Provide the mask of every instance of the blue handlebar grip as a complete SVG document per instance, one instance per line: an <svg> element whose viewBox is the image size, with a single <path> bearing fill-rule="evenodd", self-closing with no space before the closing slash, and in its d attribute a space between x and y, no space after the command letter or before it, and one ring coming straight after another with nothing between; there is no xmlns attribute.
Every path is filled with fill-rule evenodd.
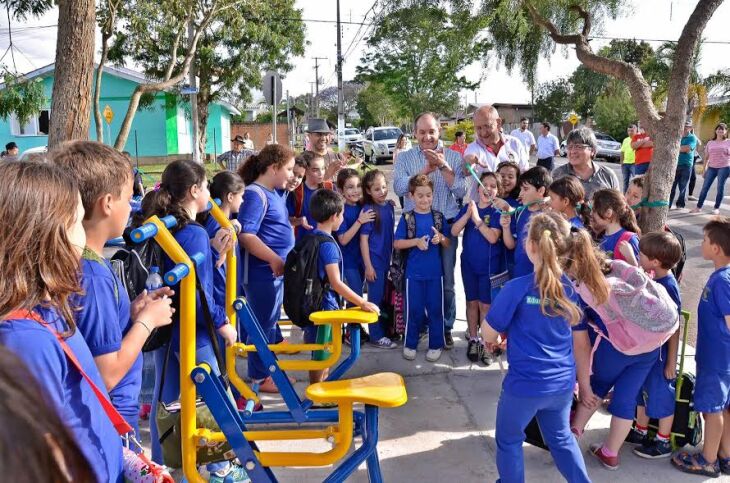
<svg viewBox="0 0 730 483"><path fill-rule="evenodd" d="M200 267L205 261L205 255L201 252L197 252L197 253L190 255L190 259L194 262L196 267Z"/></svg>
<svg viewBox="0 0 730 483"><path fill-rule="evenodd" d="M173 215L170 215L163 217L160 219L167 228L170 229L176 226L177 224L177 220Z"/></svg>
<svg viewBox="0 0 730 483"><path fill-rule="evenodd" d="M123 237L117 237L107 241L105 244L106 247L121 247L125 246L125 241Z"/></svg>
<svg viewBox="0 0 730 483"><path fill-rule="evenodd" d="M215 198L214 197L213 202L220 207L222 202L220 198Z"/></svg>
<svg viewBox="0 0 730 483"><path fill-rule="evenodd" d="M255 405L255 401L251 399L246 402L246 404L243 413L244 417L249 417L252 415Z"/></svg>
<svg viewBox="0 0 730 483"><path fill-rule="evenodd" d="M130 235L131 238L134 243L140 243L150 238L152 238L157 234L158 230L157 226L152 223L146 223L141 226L133 230Z"/></svg>
<svg viewBox="0 0 730 483"><path fill-rule="evenodd" d="M172 269L165 274L164 280L167 285L170 286L176 285L181 280L189 274L189 270L187 264L179 263Z"/></svg>

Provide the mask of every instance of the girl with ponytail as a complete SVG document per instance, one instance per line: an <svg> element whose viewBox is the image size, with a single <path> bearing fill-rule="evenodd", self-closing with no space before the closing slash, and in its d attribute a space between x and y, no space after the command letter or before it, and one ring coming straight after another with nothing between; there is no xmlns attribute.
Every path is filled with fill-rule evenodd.
<svg viewBox="0 0 730 483"><path fill-rule="evenodd" d="M569 221L571 225L577 228L584 228L590 224L590 209L585 199L585 191L580 181L575 176L567 175L554 181L548 188L548 194L550 198L550 206L552 210L560 213Z"/></svg>
<svg viewBox="0 0 730 483"><path fill-rule="evenodd" d="M612 189L601 189L593 194L593 204L591 214L591 226L595 233L602 236L600 247L610 258L618 260L626 260L626 255L619 249L623 247L624 252L630 248L638 260L639 250L639 238L640 230L634 212L619 191Z"/></svg>
<svg viewBox="0 0 730 483"><path fill-rule="evenodd" d="M489 343L496 343L500 333L506 333L509 370L504 380L497 411L496 430L498 471L502 481L525 481L522 445L527 425L536 416L557 467L565 479L572 482L590 482L581 451L570 430L569 419L576 376L573 348L572 327L582 322L583 314L578 305L579 299L562 266L567 259L580 260L597 273L585 278L599 298L607 299L608 288L601 274L599 262L594 253L590 236L585 230L574 230L561 214L553 212L536 213L529 222L525 247L527 255L536 268L534 272L507 282L493 302L481 329L483 339Z"/></svg>

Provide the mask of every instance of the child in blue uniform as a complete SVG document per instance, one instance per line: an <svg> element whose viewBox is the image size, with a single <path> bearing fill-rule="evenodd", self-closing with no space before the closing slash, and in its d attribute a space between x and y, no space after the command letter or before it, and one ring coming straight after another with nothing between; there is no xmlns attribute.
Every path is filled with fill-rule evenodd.
<svg viewBox="0 0 730 483"><path fill-rule="evenodd" d="M694 396L694 408L702 413L705 424L704 442L702 451L695 454L681 452L672 457L672 463L680 470L689 473L717 477L721 473L730 474L730 217L718 217L705 225L703 242L701 247L703 259L711 261L715 270L710 277L701 295L698 308L696 360L696 380Z"/></svg>
<svg viewBox="0 0 730 483"><path fill-rule="evenodd" d="M238 214L241 230L239 237L242 254L240 282L253 312L269 342L277 341L277 326L283 301L283 274L285 258L294 245L294 237L284 199L275 190L285 188L292 176L294 164L294 153L284 145L273 144L267 146L257 155L251 157L239 172L245 184L244 201ZM279 392L258 355L252 352L248 358L248 376L260 384L260 390L264 392Z"/></svg>
<svg viewBox="0 0 730 483"><path fill-rule="evenodd" d="M406 328L403 355L406 360L414 360L420 334L424 320L428 314L429 349L426 354L426 361L435 362L440 358L444 346L443 273L440 248L449 246L450 238L442 233L450 233L451 229L441 213L432 211L433 195L433 183L427 175L419 174L409 180L409 192L414 204L414 210L403 214L396 230L394 248L402 250L408 250L405 274L405 302ZM406 216L413 216L415 225L415 238L407 239L407 225ZM435 216L440 216L442 223L441 228L435 225Z"/></svg>
<svg viewBox="0 0 730 483"><path fill-rule="evenodd" d="M584 228L589 225L590 219L590 210L585 199L585 191L580 181L575 176L569 175L556 180L549 186L548 193L550 200L550 208L554 211L561 213L575 228Z"/></svg>
<svg viewBox="0 0 730 483"><path fill-rule="evenodd" d="M86 242L83 226L84 211L76 181L64 170L49 163L7 162L0 165L0 258L0 344L16 354L27 366L43 389L48 402L56 411L76 441L98 482L123 482L122 441L89 384L68 359L51 329L61 334L84 370L106 397L106 387L87 344L76 325L70 295L82 292L79 276L81 252ZM10 314L27 307L49 325L47 329L28 314ZM76 468L71 466L70 481L83 481ZM26 461L26 464L39 464L39 461Z"/></svg>
<svg viewBox="0 0 730 483"><path fill-rule="evenodd" d="M591 226L596 234L603 234L599 247L612 259L626 260L625 256L618 251L620 241L627 241L636 257L638 257L639 249L639 238L640 230L633 211L619 191L611 189L602 189L594 192L591 214Z"/></svg>
<svg viewBox="0 0 730 483"><path fill-rule="evenodd" d="M491 363L487 353L481 350L483 346L478 336L479 321L485 318L492 300L490 276L506 269L504 246L501 240L500 210L491 203L496 198L500 190L499 178L493 172L485 172L480 177L482 185L478 188L479 198L478 204L472 201L461 209L451 229L452 236L456 236L463 231L463 248L461 258L461 270L467 304L468 341L467 356L472 363L481 359L485 364Z"/></svg>
<svg viewBox="0 0 730 483"><path fill-rule="evenodd" d="M344 253L340 248L332 233L336 231L343 222L343 213L344 205L342 197L337 193L328 189L321 189L314 194L310 203L310 210L317 227L311 233L327 237L332 240L319 244L318 263L318 277L329 284L329 289L324 292L320 309L324 311L329 310L336 310L340 308L339 296L345 298L351 305L358 306L365 311L380 313L377 305L367 301L344 282L343 257ZM318 338L318 331L323 331L319 339L326 342L331 342L331 326L307 326L304 331L304 343L315 343ZM310 371L310 383L317 383L327 378L328 370L323 371Z"/></svg>
<svg viewBox="0 0 730 483"><path fill-rule="evenodd" d="M675 409L675 392L674 388L679 340L679 328L675 333L660 349L660 356L648 375L638 399L636 423L629 434L627 441L641 446L633 450L637 456L649 459L669 457L672 453L670 439ZM647 273L653 273L654 280L664 287L681 312L681 301L678 283L671 270L681 258L681 247L676 237L667 232L653 232L643 235L640 241L640 253L638 263ZM658 429L655 439L647 438L649 418L658 419ZM630 257L628 262L636 265L637 261Z"/></svg>
<svg viewBox="0 0 730 483"><path fill-rule="evenodd" d="M306 174L307 162L303 152L295 158L295 163L292 176L287 183L286 187L282 189L280 188L275 191L280 193L284 199L288 201L289 195L296 190L301 185Z"/></svg>
<svg viewBox="0 0 730 483"><path fill-rule="evenodd" d="M374 214L373 221L363 226L360 231L360 247L368 289L368 300L379 306L383 302L388 271L390 266L393 246L394 216L394 205L392 201L387 200L388 189L384 174L378 170L372 170L365 175L363 181L363 210L367 211L372 210ZM398 346L387 337L381 323L369 324L370 343L378 347L392 350Z"/></svg>
<svg viewBox="0 0 730 483"><path fill-rule="evenodd" d="M519 167L515 162L509 161L502 161L497 167L496 172L500 180L501 187L499 196L507 205L500 203L499 199L495 201L496 207L503 211L508 211L514 208L518 208L521 204L519 200L520 188L518 184L520 173ZM507 268L510 274L513 273L514 265L514 249L505 248ZM514 218L512 218L511 227L512 232L515 232Z"/></svg>
<svg viewBox="0 0 730 483"><path fill-rule="evenodd" d="M572 346L571 326L581 322L582 314L577 305L579 299L558 261L562 258L580 258L586 266L593 268L595 275L585 282L599 298L608 298L608 288L594 253L590 236L583 230L571 235L569 223L560 214L548 212L532 216L525 239L526 253L536 267L535 273L515 278L505 284L493 302L482 326L482 336L487 343L496 343L500 333L507 333L507 353L509 368L504 380L498 405L495 436L497 445L496 461L500 479L504 483L525 482L522 444L525 440L525 428L532 419L536 417L556 465L565 479L570 482L590 482L577 441L570 430L569 419L576 375Z"/></svg>
<svg viewBox="0 0 730 483"><path fill-rule="evenodd" d="M500 222L503 232L504 245L509 249L514 249L514 266L512 275L513 279L534 272L533 265L525 251L524 244L527 234L526 227L531 217L542 210L542 204L547 194L548 186L553 182L548 170L540 166L536 166L524 172L519 178L520 192L520 199L525 209L520 209L513 215L502 215ZM511 223L514 216L514 225Z"/></svg>
<svg viewBox="0 0 730 483"><path fill-rule="evenodd" d="M86 233L86 244L81 261L83 294L75 301L81 309L76 316L77 326L87 343L107 388L113 405L139 435L139 399L142 381L142 347L153 329L171 323L171 300L166 298L173 293L167 286L153 294L142 293L131 304L123 284L114 273L110 264L103 256L103 249L107 240L121 236L129 218L133 178L128 161L117 151L101 143L85 141L73 141L54 151L52 161L77 179L85 210L84 228Z"/></svg>
<svg viewBox="0 0 730 483"><path fill-rule="evenodd" d="M302 159L306 161L307 166L303 183L293 190L290 196L287 196L286 203L290 221L295 230L295 238L298 239L304 234L312 230L316 223L312 217L309 209L311 197L318 189L325 188L332 189L332 181L325 181L324 177L325 171L325 161L323 157L309 150L301 155Z"/></svg>

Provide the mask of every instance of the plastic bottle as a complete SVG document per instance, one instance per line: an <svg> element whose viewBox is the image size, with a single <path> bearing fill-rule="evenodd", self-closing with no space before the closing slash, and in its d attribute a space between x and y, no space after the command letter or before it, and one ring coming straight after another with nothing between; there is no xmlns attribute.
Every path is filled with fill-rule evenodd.
<svg viewBox="0 0 730 483"><path fill-rule="evenodd" d="M163 280L159 272L159 267L155 266L151 266L149 274L145 282L145 289L149 292L156 290L163 287Z"/></svg>

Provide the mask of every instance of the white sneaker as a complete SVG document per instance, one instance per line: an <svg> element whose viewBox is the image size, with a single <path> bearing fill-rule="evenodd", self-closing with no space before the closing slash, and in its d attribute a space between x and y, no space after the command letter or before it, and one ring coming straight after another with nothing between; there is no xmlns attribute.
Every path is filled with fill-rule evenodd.
<svg viewBox="0 0 730 483"><path fill-rule="evenodd" d="M441 357L442 353L442 349L429 349L426 354L426 360L429 362L435 362Z"/></svg>
<svg viewBox="0 0 730 483"><path fill-rule="evenodd" d="M713 209L712 214L715 215L719 215L720 213L720 209Z"/></svg>
<svg viewBox="0 0 730 483"><path fill-rule="evenodd" d="M374 346L385 349L393 349L397 347L397 344L395 343L387 337L382 337L382 338L375 342L371 342Z"/></svg>
<svg viewBox="0 0 730 483"><path fill-rule="evenodd" d="M694 196L688 196L688 200L693 201L698 201L698 198Z"/></svg>
<svg viewBox="0 0 730 483"><path fill-rule="evenodd" d="M690 213L695 214L701 213L701 208L695 208L691 210Z"/></svg>
<svg viewBox="0 0 730 483"><path fill-rule="evenodd" d="M416 356L417 353L415 349L410 349L406 347L404 347L403 351L403 355L404 359L411 361L415 360Z"/></svg>

